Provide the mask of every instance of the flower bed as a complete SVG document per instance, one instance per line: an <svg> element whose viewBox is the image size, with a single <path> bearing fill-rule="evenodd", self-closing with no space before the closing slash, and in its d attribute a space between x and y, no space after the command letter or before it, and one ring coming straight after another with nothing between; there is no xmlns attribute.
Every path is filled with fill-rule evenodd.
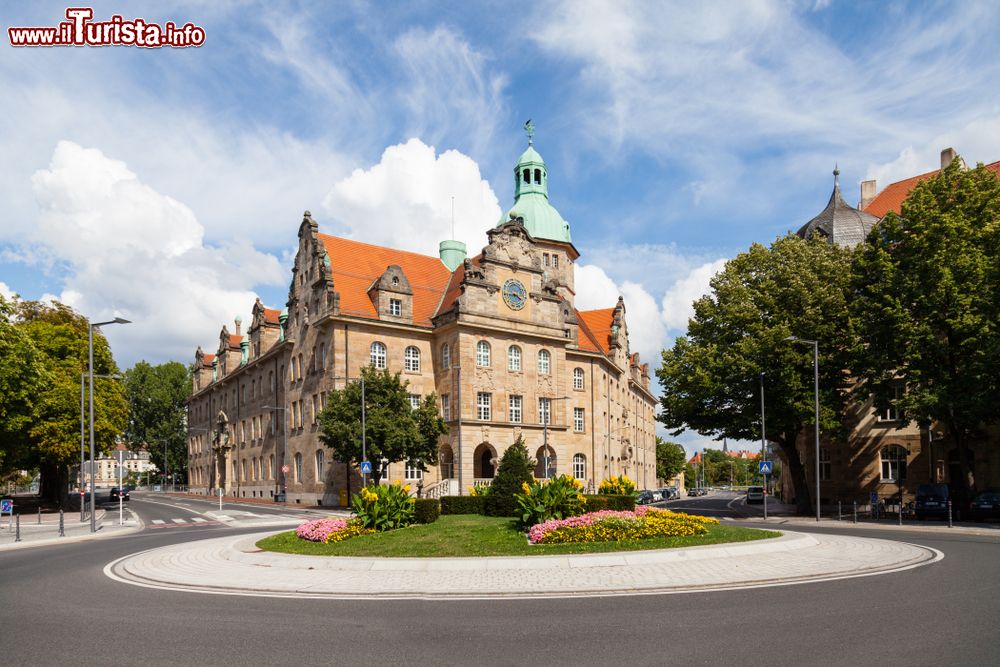
<svg viewBox="0 0 1000 667"><path fill-rule="evenodd" d="M598 511L564 519L551 520L532 526L529 531L529 541L533 544L552 544L582 542L630 541L658 537L669 537L702 535L708 533L708 526L719 523L717 519L702 517L642 506L633 511Z"/></svg>
<svg viewBox="0 0 1000 667"><path fill-rule="evenodd" d="M364 528L363 524L358 519L319 519L305 522L296 529L296 534L298 538L313 542L328 543L335 543L354 536L368 534L376 531Z"/></svg>

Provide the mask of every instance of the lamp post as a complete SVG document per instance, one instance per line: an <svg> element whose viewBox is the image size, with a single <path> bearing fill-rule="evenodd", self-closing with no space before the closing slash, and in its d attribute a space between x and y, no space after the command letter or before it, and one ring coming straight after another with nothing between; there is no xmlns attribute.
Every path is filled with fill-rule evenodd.
<svg viewBox="0 0 1000 667"><path fill-rule="evenodd" d="M767 462L767 457L765 426L766 426L765 415L764 384L764 373L760 372L761 418L761 460ZM767 510L767 503L768 491L767 476L765 473L763 476L764 483L763 506L764 519L768 519Z"/></svg>
<svg viewBox="0 0 1000 667"><path fill-rule="evenodd" d="M89 386L89 427L91 474L91 483L90 496L91 512L90 516L91 532L96 532L95 492L96 480L96 473L94 464L95 456L94 413L93 386L94 373L93 364L93 332L96 327L111 324L127 324L132 322L118 316L114 320L88 324L88 364Z"/></svg>
<svg viewBox="0 0 1000 667"><path fill-rule="evenodd" d="M814 349L814 406L815 412L814 416L815 422L814 428L815 436L815 461L816 507L816 520L820 522L820 463L819 456L820 452L819 441L819 430L820 426L819 419L818 367L818 341L814 340L802 339L795 336L790 336L784 339L786 341L803 343L812 345Z"/></svg>
<svg viewBox="0 0 1000 667"><path fill-rule="evenodd" d="M549 448L547 435L548 431L547 427L551 416L551 402L562 400L569 400L570 396L563 396L559 397L542 397L546 402L543 417L543 438L544 474L543 479L549 480Z"/></svg>
<svg viewBox="0 0 1000 667"><path fill-rule="evenodd" d="M282 451L280 464L278 467L281 473L281 486L283 498L287 501L287 477L284 470L286 454L287 436L287 418L283 413L282 426ZM287 408L275 406L265 405L261 408L279 411L286 414Z"/></svg>

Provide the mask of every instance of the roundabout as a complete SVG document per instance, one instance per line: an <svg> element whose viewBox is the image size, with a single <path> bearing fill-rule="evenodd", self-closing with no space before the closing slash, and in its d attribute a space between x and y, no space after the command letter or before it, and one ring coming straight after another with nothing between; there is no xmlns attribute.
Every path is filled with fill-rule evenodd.
<svg viewBox="0 0 1000 667"><path fill-rule="evenodd" d="M588 597L692 593L820 582L898 572L942 560L944 554L930 547L882 539L832 534L784 531L779 538L754 542L711 545L679 549L552 556L461 558L367 558L293 555L262 551L255 543L271 533L246 534L165 546L127 555L105 566L104 573L113 580L142 587L211 594L316 599L461 600Z"/></svg>

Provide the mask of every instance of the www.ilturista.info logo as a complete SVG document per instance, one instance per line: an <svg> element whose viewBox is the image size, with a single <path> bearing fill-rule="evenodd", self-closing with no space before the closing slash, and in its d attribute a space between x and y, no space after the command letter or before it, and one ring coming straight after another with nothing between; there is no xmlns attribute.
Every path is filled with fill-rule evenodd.
<svg viewBox="0 0 1000 667"><path fill-rule="evenodd" d="M114 15L107 21L92 21L94 9L86 7L73 7L65 9L66 20L53 27L11 27L7 30L11 46L17 47L96 46L134 46L146 48L171 47L175 48L198 47L205 43L206 35L205 29L189 22L180 27L171 21L161 25L138 18L127 20L120 15Z"/></svg>

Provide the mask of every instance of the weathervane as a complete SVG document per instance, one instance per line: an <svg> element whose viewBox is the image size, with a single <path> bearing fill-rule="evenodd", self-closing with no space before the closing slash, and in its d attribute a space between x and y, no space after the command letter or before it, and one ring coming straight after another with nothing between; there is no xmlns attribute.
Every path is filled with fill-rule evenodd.
<svg viewBox="0 0 1000 667"><path fill-rule="evenodd" d="M533 136L535 129L534 125L532 123L531 119L528 119L524 124L523 128L527 135L528 139L529 146L533 145Z"/></svg>

